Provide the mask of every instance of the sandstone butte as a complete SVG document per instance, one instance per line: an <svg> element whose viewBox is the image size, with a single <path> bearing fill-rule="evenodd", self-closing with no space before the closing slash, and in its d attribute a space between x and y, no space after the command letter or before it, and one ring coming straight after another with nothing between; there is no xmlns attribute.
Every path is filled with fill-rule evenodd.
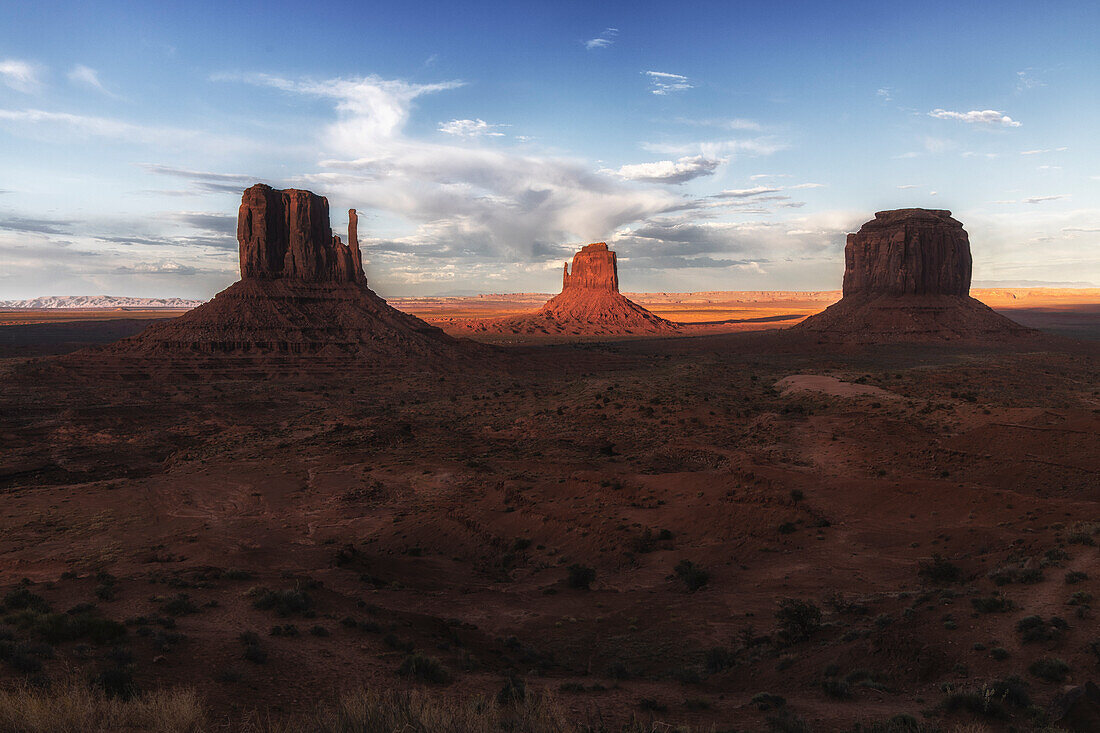
<svg viewBox="0 0 1100 733"><path fill-rule="evenodd" d="M951 211L914 208L877 212L875 218L847 237L842 299L822 312L813 315L792 329L817 335L821 340L836 340L857 343L879 343L902 341L982 340L1033 336L1035 332L1017 324L969 296L972 262L969 238L961 223L951 217Z"/></svg>
<svg viewBox="0 0 1100 733"><path fill-rule="evenodd" d="M350 210L347 244L331 232L328 199L305 190L279 190L258 183L243 192L237 225L241 279L206 303L173 320L153 324L138 335L109 347L110 351L126 353L186 352L204 354L250 352L391 355L440 355L465 347L437 328L392 307L368 288L357 233L356 210Z"/></svg>
<svg viewBox="0 0 1100 733"><path fill-rule="evenodd" d="M569 262L564 265L562 291L533 314L501 319L481 321L474 325L475 330L497 333L528 334L610 335L652 334L678 331L679 325L659 317L625 297L619 291L616 253L608 248L607 243L599 242L586 245L573 256L571 273Z"/></svg>

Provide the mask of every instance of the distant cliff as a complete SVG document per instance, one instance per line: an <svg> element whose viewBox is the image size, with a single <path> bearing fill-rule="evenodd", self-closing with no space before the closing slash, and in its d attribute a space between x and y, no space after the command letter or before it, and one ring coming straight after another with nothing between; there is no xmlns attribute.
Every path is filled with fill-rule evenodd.
<svg viewBox="0 0 1100 733"><path fill-rule="evenodd" d="M189 309L199 306L206 301L177 298L145 298L121 296L96 295L92 296L45 296L23 300L0 301L0 308L9 309L151 309L156 308Z"/></svg>

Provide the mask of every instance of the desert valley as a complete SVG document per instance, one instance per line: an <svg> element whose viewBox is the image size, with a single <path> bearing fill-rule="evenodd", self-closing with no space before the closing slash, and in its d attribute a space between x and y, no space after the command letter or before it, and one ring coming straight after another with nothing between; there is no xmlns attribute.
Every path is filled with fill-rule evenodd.
<svg viewBox="0 0 1100 733"><path fill-rule="evenodd" d="M354 222L346 243L331 234L327 200L306 191L245 190L238 219L241 281L181 316L154 309L112 313L5 310L0 412L2 654L0 728L35 731L28 709L53 724L185 730L641 730L805 731L1097 730L1100 642L1092 606L1100 587L1100 376L1095 291L978 291L995 310L970 297L970 242L948 211L884 211L847 240L843 299L835 293L621 295L615 253L602 243L585 246L566 267L561 295L383 301L368 288Z"/></svg>

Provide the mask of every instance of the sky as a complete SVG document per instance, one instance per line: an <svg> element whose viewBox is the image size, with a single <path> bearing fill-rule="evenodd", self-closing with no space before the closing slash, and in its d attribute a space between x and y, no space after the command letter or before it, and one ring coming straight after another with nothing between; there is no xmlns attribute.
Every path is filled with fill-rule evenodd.
<svg viewBox="0 0 1100 733"><path fill-rule="evenodd" d="M207 298L239 278L234 224L241 191L255 182L308 189L329 198L336 234L346 232L348 207L358 209L369 283L381 296L557 291L562 263L585 242L606 241L617 251L625 291L826 290L840 288L845 236L878 210L907 207L950 209L971 235L975 283L1100 283L1100 4L1089 2L696 2L318 3L286 2L63 2L8 0L0 6L0 299L89 294Z"/></svg>

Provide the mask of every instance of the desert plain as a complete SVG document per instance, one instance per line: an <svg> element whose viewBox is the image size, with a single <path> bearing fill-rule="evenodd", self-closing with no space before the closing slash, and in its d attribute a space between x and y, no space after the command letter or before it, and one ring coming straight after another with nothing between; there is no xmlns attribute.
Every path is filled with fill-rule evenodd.
<svg viewBox="0 0 1100 733"><path fill-rule="evenodd" d="M114 341L177 314L159 311L3 313L0 393L0 583L3 587L3 677L14 683L76 675L137 694L183 687L196 696L208 729L309 729L353 690L413 691L414 699L464 709L472 699L519 730L956 730L1038 729L1059 715L1062 689L1096 679L1100 661L1094 597L1100 592L1100 385L1098 291L975 290L975 297L1041 334L1021 343L830 344L786 328L837 300L840 292L636 294L630 297L663 318L687 324L677 335L609 337L471 335L470 321L535 310L545 295L400 299L388 302L469 340L462 357L436 361L263 354L156 356L77 349Z"/></svg>

